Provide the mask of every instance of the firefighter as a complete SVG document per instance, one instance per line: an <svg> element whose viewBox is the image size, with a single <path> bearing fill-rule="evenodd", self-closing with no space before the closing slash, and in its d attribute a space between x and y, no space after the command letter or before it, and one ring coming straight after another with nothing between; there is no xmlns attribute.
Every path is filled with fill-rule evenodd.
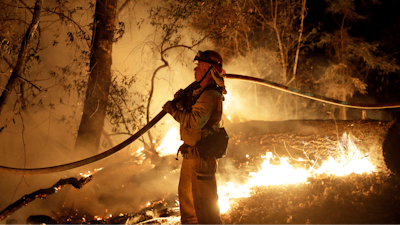
<svg viewBox="0 0 400 225"><path fill-rule="evenodd" d="M200 223L201 224L220 224L221 222L218 201L217 188L215 175L217 167L217 158L213 156L209 156L202 158L196 143L219 129L219 124L221 120L223 96L226 92L223 78L222 59L220 55L214 51L199 51L194 60L197 65L195 69L195 80L201 85L185 97L182 90L178 91L175 95L175 99L183 98L181 101L175 104L171 101L167 102L163 107L166 112L172 115L175 120L180 123L180 132L181 138L184 143L179 150L183 157L178 191L182 224Z"/></svg>

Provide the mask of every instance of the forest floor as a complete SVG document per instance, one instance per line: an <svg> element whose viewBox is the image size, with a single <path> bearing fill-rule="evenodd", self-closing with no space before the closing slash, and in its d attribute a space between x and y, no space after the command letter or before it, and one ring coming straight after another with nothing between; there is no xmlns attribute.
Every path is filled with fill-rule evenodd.
<svg viewBox="0 0 400 225"><path fill-rule="evenodd" d="M231 210L221 215L223 223L228 224L349 224L400 224L400 179L396 176L387 176L382 174L372 173L370 174L352 174L345 176L322 176L308 180L308 182L299 184L263 186L253 188L251 197L231 200ZM128 224L154 223L169 224L180 224L177 209L164 207L165 203L161 201L156 204L143 209L137 213L121 215L117 217L99 220L87 221L87 223Z"/></svg>
<svg viewBox="0 0 400 225"><path fill-rule="evenodd" d="M359 174L352 173L344 176L322 174L309 177L307 182L292 184L261 186L253 187L250 197L230 199L231 209L221 215L223 223L228 224L356 224L400 224L400 178L377 164L383 172L375 172ZM309 143L308 148L316 150L315 155L323 156L322 152L327 152L327 139L330 145L340 140L340 135L344 132L350 132L356 135L357 143L360 149L372 155L378 153L377 160L382 164L382 152L381 147L385 133L391 124L374 121L366 122L352 122L314 121L308 122L308 131L304 133L304 122L300 121L302 129L292 129L294 123L290 122L287 128L277 121L275 127L270 123L266 126L255 125L259 128L266 127L262 130L251 129L247 130L240 128L231 135L228 159L224 158L221 163L222 175L226 172L245 178L252 172L256 172L262 161L262 155L276 143L274 154L288 155L287 149L282 149L278 152L283 140L295 146L297 141L298 149L304 149L305 143ZM104 223L156 223L179 224L179 212L177 207L164 207L168 204L162 200L131 215L124 215L97 222ZM235 166L234 170L225 168L227 164ZM316 129L318 132L309 132ZM242 154L245 149L246 154Z"/></svg>
<svg viewBox="0 0 400 225"><path fill-rule="evenodd" d="M230 200L231 206L229 210L221 214L222 222L226 224L371 224L400 224L400 177L389 172L383 165L382 144L386 131L391 124L376 122L307 122L308 129L304 129L304 121L300 129L293 129L293 123L286 122L287 128L280 123L276 123L275 128L271 124L267 126L253 125L264 129L255 129L246 124L247 130L236 127L237 131L232 130L228 155L220 160L220 165L218 179L224 182L234 177L243 180L247 179L252 172L257 172L264 158L265 153L273 148L274 155L287 156L294 156L294 151L299 156L307 154L309 158L306 167L310 166L310 159L325 158L329 155L336 156L331 153L337 150L333 149L337 143L342 142L342 146L347 150L350 145L346 142L351 139L342 140L340 136L344 132L355 134L353 139L361 151L376 162L380 172L371 172L360 174L353 173L342 176L323 174L310 176L306 182L287 184L252 187L250 197L234 198ZM88 218L72 217L65 221L52 221L58 223L81 224L145 224L149 223L166 224L180 224L180 215L176 194L171 194L160 199L154 199L149 205L134 212L121 213L110 217L94 217ZM169 169L156 171L160 175L171 173Z"/></svg>

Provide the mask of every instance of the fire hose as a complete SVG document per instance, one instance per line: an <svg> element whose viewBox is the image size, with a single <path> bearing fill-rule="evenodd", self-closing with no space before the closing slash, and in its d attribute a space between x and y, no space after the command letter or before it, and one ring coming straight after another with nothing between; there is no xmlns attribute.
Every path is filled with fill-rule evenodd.
<svg viewBox="0 0 400 225"><path fill-rule="evenodd" d="M134 141L146 132L165 116L166 112L162 109L153 119L137 132L127 139L114 147L99 154L88 158L73 162L56 166L40 168L16 168L0 166L0 173L19 175L34 175L45 174L64 171L83 166L103 159L119 151ZM352 103L329 98L302 91L263 79L241 75L231 74L226 74L224 78L242 80L262 85L269 87L295 95L330 104L344 107L362 109L377 109L400 108L400 102L376 104L364 104ZM189 91L199 85L198 82L194 82L183 91ZM176 102L176 99L172 100Z"/></svg>
<svg viewBox="0 0 400 225"><path fill-rule="evenodd" d="M225 78L242 80L251 82L266 86L285 92L314 100L330 104L349 108L366 109L381 109L396 108L400 108L400 102L389 103L375 104L366 104L352 103L329 98L311 93L302 91L294 88L285 86L265 79L258 78L246 76L233 74L226 74Z"/></svg>

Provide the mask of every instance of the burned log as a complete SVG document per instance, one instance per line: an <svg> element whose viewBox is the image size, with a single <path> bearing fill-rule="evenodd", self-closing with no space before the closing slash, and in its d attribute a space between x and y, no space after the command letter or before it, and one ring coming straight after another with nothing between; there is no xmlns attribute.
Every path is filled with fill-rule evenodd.
<svg viewBox="0 0 400 225"><path fill-rule="evenodd" d="M387 135L389 128L393 125L394 121L361 120L353 121L318 120L289 120L285 121L250 121L227 126L227 131L231 138L228 150L228 154L230 158L235 158L239 164L249 160L248 158L259 156L261 153L272 152L275 158L286 157L290 159L292 164L300 164L310 166L316 163L324 161L329 157L337 157L345 151L348 151L348 142L352 141L358 149L360 153L369 158L369 161L375 165L379 171L386 171L387 169L383 155L383 143ZM341 148L339 152L338 148L339 144ZM304 160L297 160L300 158Z"/></svg>
<svg viewBox="0 0 400 225"><path fill-rule="evenodd" d="M0 221L6 218L19 209L38 198L44 198L48 195L56 193L56 192L64 186L68 184L70 184L74 187L78 189L82 188L82 187L92 179L92 176L88 176L80 179L74 178L61 179L55 184L51 187L46 189L41 189L30 194L24 196L4 209L4 210L0 212Z"/></svg>
<svg viewBox="0 0 400 225"><path fill-rule="evenodd" d="M389 129L387 133L387 135L383 144L383 153L387 166L390 170L398 175L400 174L400 163L399 165L400 159L400 122L396 121Z"/></svg>

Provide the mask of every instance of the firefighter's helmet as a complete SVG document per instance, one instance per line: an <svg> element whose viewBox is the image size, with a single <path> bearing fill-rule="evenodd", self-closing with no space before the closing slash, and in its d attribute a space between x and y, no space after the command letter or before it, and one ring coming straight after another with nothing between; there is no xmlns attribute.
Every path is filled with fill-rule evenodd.
<svg viewBox="0 0 400 225"><path fill-rule="evenodd" d="M196 61L202 61L208 63L212 65L221 73L222 71L222 62L223 64L222 58L217 52L209 50L203 52L202 51L198 51L198 52L194 59Z"/></svg>

